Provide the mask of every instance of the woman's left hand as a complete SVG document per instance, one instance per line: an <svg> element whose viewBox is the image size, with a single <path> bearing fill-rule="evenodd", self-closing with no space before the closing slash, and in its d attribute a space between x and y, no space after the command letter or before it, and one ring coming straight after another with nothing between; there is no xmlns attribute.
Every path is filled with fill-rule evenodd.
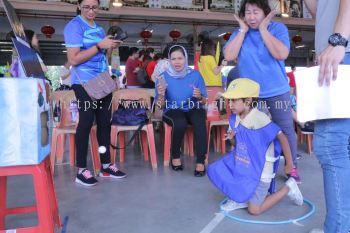
<svg viewBox="0 0 350 233"><path fill-rule="evenodd" d="M200 89L195 87L193 89L193 97L198 98L196 99L201 99L202 96L201 95Z"/></svg>
<svg viewBox="0 0 350 233"><path fill-rule="evenodd" d="M260 24L259 26L259 30L262 31L267 30L267 28L272 18L276 15L276 11L271 11Z"/></svg>

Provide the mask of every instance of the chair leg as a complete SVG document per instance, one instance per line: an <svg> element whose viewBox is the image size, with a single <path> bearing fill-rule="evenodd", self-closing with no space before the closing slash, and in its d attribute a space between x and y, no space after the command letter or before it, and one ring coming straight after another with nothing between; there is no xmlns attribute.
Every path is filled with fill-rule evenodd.
<svg viewBox="0 0 350 233"><path fill-rule="evenodd" d="M220 127L216 126L215 129L216 127L216 150L214 151L219 152L220 152L221 143L220 132L221 132Z"/></svg>
<svg viewBox="0 0 350 233"><path fill-rule="evenodd" d="M210 122L207 121L207 133L208 137L207 148L207 152L209 155L210 147L211 133L211 126Z"/></svg>
<svg viewBox="0 0 350 233"><path fill-rule="evenodd" d="M224 139L225 137L225 126L219 126L220 128L220 135L221 149L221 153L224 154L226 153L226 144Z"/></svg>
<svg viewBox="0 0 350 233"><path fill-rule="evenodd" d="M57 161L58 163L62 163L63 161L64 152L65 148L65 136L64 134L60 134L58 135L57 148Z"/></svg>
<svg viewBox="0 0 350 233"><path fill-rule="evenodd" d="M38 216L38 220L40 228L40 232L54 233L54 228L53 221L47 221L47 219L53 219L53 217L52 212L50 208L50 204L49 195L48 197L49 193L44 191L48 189L47 176L44 174L42 174L44 169L42 166L46 166L44 164L40 164L40 169L34 169L33 172L33 180L35 187L36 204L37 208Z"/></svg>
<svg viewBox="0 0 350 233"><path fill-rule="evenodd" d="M118 137L119 135L119 147L120 147L124 148L125 144L125 132L121 132L123 131L119 132ZM120 159L119 157L121 163L122 163L126 160L124 160L125 156L125 149L120 149L119 151L120 157Z"/></svg>
<svg viewBox="0 0 350 233"><path fill-rule="evenodd" d="M154 131L153 126L152 124L148 124L147 127L147 137L150 151L150 155L151 159L152 169L156 169L157 167L157 159L155 143L154 135Z"/></svg>
<svg viewBox="0 0 350 233"><path fill-rule="evenodd" d="M142 129L141 134L141 139L142 149L144 156L144 161L148 161L149 159L148 143L149 143L147 139L148 133L147 131L143 131Z"/></svg>
<svg viewBox="0 0 350 233"><path fill-rule="evenodd" d="M113 145L117 145L117 131L116 126L112 126L111 129L111 142ZM115 164L116 159L115 158L116 154L116 150L112 147L110 146L111 163L114 164Z"/></svg>
<svg viewBox="0 0 350 233"><path fill-rule="evenodd" d="M187 141L188 139L188 146L189 152L189 156L193 157L194 155L194 149L193 130L192 128L188 128L187 130L188 132L187 137L188 135Z"/></svg>
<svg viewBox="0 0 350 233"><path fill-rule="evenodd" d="M0 231L5 229L5 222L7 205L6 204L7 186L7 177L5 176L0 176Z"/></svg>
<svg viewBox="0 0 350 233"><path fill-rule="evenodd" d="M313 135L312 134L308 134L307 137L307 147L308 153L310 156L313 152L312 143L313 139Z"/></svg>
<svg viewBox="0 0 350 233"><path fill-rule="evenodd" d="M171 137L172 131L172 127L164 123L164 166L169 166L170 156Z"/></svg>
<svg viewBox="0 0 350 233"><path fill-rule="evenodd" d="M54 174L55 164L56 151L57 145L58 136L57 133L57 129L55 128L53 128L52 133L51 149L50 156L51 166L51 170L52 174Z"/></svg>
<svg viewBox="0 0 350 233"><path fill-rule="evenodd" d="M97 128L94 126L93 126L90 132L90 137L91 151L93 166L93 168L96 176L100 171L101 165L100 158L98 150L99 144L98 146L97 135Z"/></svg>
<svg viewBox="0 0 350 233"><path fill-rule="evenodd" d="M53 213L53 218L55 223L57 227L62 227L62 226L59 214L57 199L53 178L50 172L50 163L47 162L47 159L45 162L45 170L46 170L45 174L46 174L45 176L47 180L48 193L50 201L52 213Z"/></svg>
<svg viewBox="0 0 350 233"><path fill-rule="evenodd" d="M70 162L70 166L74 167L75 163L75 135L73 134L69 134L69 144L70 150L69 148Z"/></svg>

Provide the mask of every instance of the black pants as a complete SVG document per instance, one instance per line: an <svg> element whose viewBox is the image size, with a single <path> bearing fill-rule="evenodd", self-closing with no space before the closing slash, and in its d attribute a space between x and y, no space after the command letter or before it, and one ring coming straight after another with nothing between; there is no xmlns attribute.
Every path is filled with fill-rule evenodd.
<svg viewBox="0 0 350 233"><path fill-rule="evenodd" d="M105 146L107 150L105 154L100 154L100 159L102 164L110 163L110 152L109 150L110 140L111 122L110 124L111 116L111 106L112 94L108 95L102 99L94 101L93 102L85 90L81 85L75 84L71 86L75 93L78 102L79 116L79 122L76 131L75 139L76 147L76 166L80 168L85 168L87 163L87 155L89 139L89 135L96 115L97 133L97 138L99 146Z"/></svg>
<svg viewBox="0 0 350 233"><path fill-rule="evenodd" d="M197 159L197 163L204 164L205 159L205 155L207 152L207 141L206 118L206 113L204 109L192 109L191 111L185 112L181 110L170 110L165 113L163 117L163 121L172 126L171 152L172 159L180 158L180 149L188 123L192 125L194 133L194 138L195 150Z"/></svg>

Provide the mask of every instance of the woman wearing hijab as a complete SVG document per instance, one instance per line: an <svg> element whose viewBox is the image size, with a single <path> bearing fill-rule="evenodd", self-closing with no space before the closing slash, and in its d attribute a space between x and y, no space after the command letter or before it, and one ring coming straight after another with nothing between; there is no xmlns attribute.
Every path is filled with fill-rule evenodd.
<svg viewBox="0 0 350 233"><path fill-rule="evenodd" d="M187 126L192 125L194 133L195 148L197 160L196 161L196 166L194 174L197 178L205 175L205 168L204 163L207 150L206 114L204 107L207 95L203 79L199 72L188 67L188 58L186 50L182 46L174 45L169 50L170 67L156 80L156 91L157 107L164 110L163 121L172 126L171 155L172 155L171 164L172 169L176 171L180 171L184 169L180 158L180 149Z"/></svg>

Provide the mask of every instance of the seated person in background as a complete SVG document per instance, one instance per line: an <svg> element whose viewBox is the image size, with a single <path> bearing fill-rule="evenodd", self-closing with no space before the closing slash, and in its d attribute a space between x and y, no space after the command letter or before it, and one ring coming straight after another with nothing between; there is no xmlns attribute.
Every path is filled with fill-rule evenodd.
<svg viewBox="0 0 350 233"><path fill-rule="evenodd" d="M156 107L164 110L163 117L163 121L172 126L171 153L171 165L173 170L178 171L184 170L180 157L181 152L180 150L186 129L189 124L193 126L196 157L196 166L194 174L197 178L205 175L205 155L207 151L206 112L204 108L207 95L204 82L199 72L188 67L188 57L185 48L179 45L175 45L170 48L169 56L170 60L170 67L156 80Z"/></svg>
<svg viewBox="0 0 350 233"><path fill-rule="evenodd" d="M286 137L278 126L270 120L268 116L254 107L259 96L260 87L258 83L246 78L240 78L233 81L229 86L223 97L230 100L230 109L232 113L230 119L230 128L227 135L228 139L234 139L235 143L235 148L228 155L212 164L208 168L208 176L213 183L229 198L221 207L222 210L227 211L248 207L248 212L253 215L258 215L269 209L280 201L286 194L297 205L303 205L303 197L293 177L289 178L284 186L276 192L270 195L268 193L274 175L274 163L277 161L281 151L281 146L286 161L284 169L286 174L290 174L293 167L293 163L291 155L291 151Z"/></svg>

